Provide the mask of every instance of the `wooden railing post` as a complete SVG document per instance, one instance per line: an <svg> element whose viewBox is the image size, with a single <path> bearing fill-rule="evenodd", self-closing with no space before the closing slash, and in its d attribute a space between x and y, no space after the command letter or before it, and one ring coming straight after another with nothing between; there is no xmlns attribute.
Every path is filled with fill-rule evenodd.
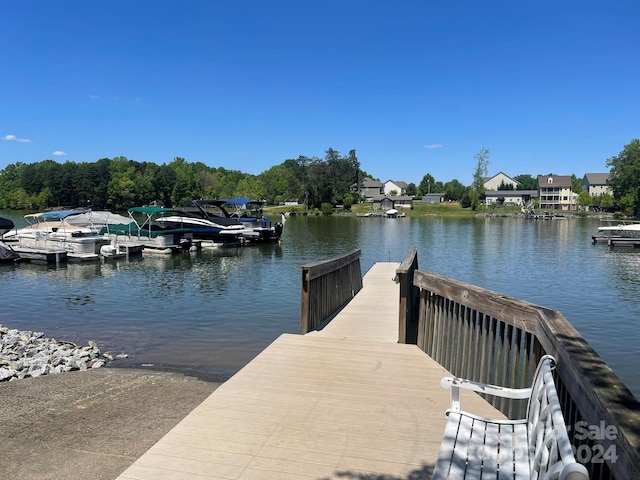
<svg viewBox="0 0 640 480"><path fill-rule="evenodd" d="M418 335L418 312L419 308L418 299L420 291L413 283L413 275L418 266L417 248L412 245L407 256L396 270L396 282L399 283L400 296L399 301L399 310L398 343L405 343L416 344Z"/></svg>
<svg viewBox="0 0 640 480"><path fill-rule="evenodd" d="M300 334L306 334L311 330L310 325L310 284L308 271L309 271L308 267L302 266L302 277L301 300Z"/></svg>

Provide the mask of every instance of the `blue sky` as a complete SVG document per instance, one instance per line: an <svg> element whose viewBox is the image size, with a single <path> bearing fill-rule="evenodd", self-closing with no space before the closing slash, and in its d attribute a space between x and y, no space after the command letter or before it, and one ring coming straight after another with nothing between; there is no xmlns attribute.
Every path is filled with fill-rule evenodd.
<svg viewBox="0 0 640 480"><path fill-rule="evenodd" d="M345 155L354 148L364 170L383 181L390 179L418 183L427 172L444 182L454 179L470 184L478 151L490 149L489 174L577 174L607 171L604 162L640 134L640 3L636 0L448 0L397 1L375 0L275 1L209 0L46 1L20 0L0 4L0 170L15 162L31 163L46 160L88 162L121 156L143 162L170 163L174 157L255 174L300 155L322 157L330 147Z"/></svg>

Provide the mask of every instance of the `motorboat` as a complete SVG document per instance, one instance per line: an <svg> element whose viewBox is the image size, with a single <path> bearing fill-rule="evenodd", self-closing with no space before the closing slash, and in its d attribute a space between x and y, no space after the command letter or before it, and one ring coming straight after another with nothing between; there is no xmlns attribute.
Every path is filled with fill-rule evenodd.
<svg viewBox="0 0 640 480"><path fill-rule="evenodd" d="M180 210L175 210L170 214L164 215L155 219L158 223L179 228L187 228L193 231L194 238L208 242L207 245L220 246L238 246L243 244L245 236L252 232L243 222L236 218L232 218L228 211L224 207L224 202L219 200L194 200L190 206Z"/></svg>
<svg viewBox="0 0 640 480"><path fill-rule="evenodd" d="M26 226L19 229L12 228L2 233L2 239L6 241L17 241L21 235L38 233L42 237L51 234L68 237L97 234L103 226L110 224L127 223L129 218L107 211L100 211L72 209L68 210L54 210L24 215Z"/></svg>
<svg viewBox="0 0 640 480"><path fill-rule="evenodd" d="M602 226L598 227L598 232L604 235L609 235L625 237L632 238L640 238L640 222L633 222L629 223L623 223L615 225Z"/></svg>
<svg viewBox="0 0 640 480"><path fill-rule="evenodd" d="M103 245L110 244L109 240L98 234L101 227L110 222L117 222L127 218L107 211L73 210L57 210L25 215L26 227L8 231L2 236L6 241L15 243L18 254L22 251L65 251L67 260L76 261L96 260L100 258L100 250Z"/></svg>
<svg viewBox="0 0 640 480"><path fill-rule="evenodd" d="M76 215L88 214L89 210L53 210L45 212L28 214L24 216L27 226L19 229L13 229L3 234L3 239L14 244L13 249L19 254L29 253L33 254L42 253L65 252L66 260L98 260L100 247L109 241L97 235L96 227L85 221L79 221L75 225L69 220Z"/></svg>
<svg viewBox="0 0 640 480"><path fill-rule="evenodd" d="M2 235L7 232L13 229L15 225L13 221L11 220L0 217L0 235Z"/></svg>
<svg viewBox="0 0 640 480"><path fill-rule="evenodd" d="M232 218L236 218L240 220L249 231L244 234L245 239L250 242L260 242L264 243L271 242L279 242L282 234L285 220L285 216L281 214L282 222L273 223L272 220L263 214L263 207L265 202L243 198L228 198L222 200L224 204L232 207L234 211L230 214Z"/></svg>
<svg viewBox="0 0 640 480"><path fill-rule="evenodd" d="M385 212L385 216L388 218L403 218L407 215L405 213L401 213L396 209L391 208L393 209L390 209Z"/></svg>
<svg viewBox="0 0 640 480"><path fill-rule="evenodd" d="M195 247L193 231L191 228L185 228L160 220L166 216L176 215L176 210L157 206L129 207L128 212L129 217L126 223L104 225L98 233L111 241L113 246L123 243L131 245L140 245L144 247L143 253L172 253L176 251L188 251Z"/></svg>
<svg viewBox="0 0 640 480"><path fill-rule="evenodd" d="M14 262L20 259L19 254L13 250L11 246L1 241L0 242L0 263L5 263ZM0 217L0 235L5 233L10 230L14 228L14 224L11 220Z"/></svg>
<svg viewBox="0 0 640 480"><path fill-rule="evenodd" d="M69 216L86 212L86 210L56 210L24 215L24 218L27 225L19 229L13 228L7 231L2 234L2 239L7 242L18 241L20 236L29 235L44 237L51 233L60 232L66 235L89 233L93 233L90 228L82 225L72 225L64 220Z"/></svg>

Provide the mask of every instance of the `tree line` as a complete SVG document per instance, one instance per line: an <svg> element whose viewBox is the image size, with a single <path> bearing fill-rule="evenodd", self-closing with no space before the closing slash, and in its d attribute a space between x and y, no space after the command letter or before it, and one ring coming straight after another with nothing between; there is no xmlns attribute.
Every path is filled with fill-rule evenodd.
<svg viewBox="0 0 640 480"><path fill-rule="evenodd" d="M211 167L200 162L190 163L178 156L171 163L158 165L152 162L138 162L122 156L111 159L104 158L94 162L72 162L58 163L50 159L31 164L15 163L0 171L0 209L41 210L64 207L106 209L120 211L133 207L153 203L168 207L186 206L194 199L241 197L265 200L271 205L293 200L305 203L309 209L319 208L324 204L351 204L358 201L357 192L351 187L360 183L367 173L362 171L354 149L345 157L337 151L329 147L324 158L302 156L287 160L258 175L254 175L235 170Z"/></svg>
<svg viewBox="0 0 640 480"><path fill-rule="evenodd" d="M49 208L66 207L105 209L121 211L131 207L154 203L168 207L187 206L193 199L208 198L245 197L264 200L269 204L277 204L289 201L299 202L309 209L328 209L338 204L348 207L360 200L356 186L361 185L365 178L376 178L362 170L354 149L344 156L330 147L323 158L300 156L296 159L289 159L257 175L221 168L211 167L200 162L190 163L178 156L167 164L135 161L122 156L111 159L104 158L94 162L70 162L60 163L50 160L29 164L17 162L0 171L0 209L44 210ZM619 154L605 161L610 170L609 184L614 195L594 198L582 191L581 179L572 174L573 189L579 196L579 203L586 206L601 203L604 208L614 207L628 214L640 215L640 140L634 138ZM475 157L477 164L473 175L474 181L470 187L456 179L443 183L427 172L418 185L408 183L405 194L419 197L429 193L443 193L446 200L459 201L463 207L479 208L482 198L481 178L487 174L489 151L483 148ZM537 179L527 173L512 177L519 183L517 190L538 190ZM514 185L499 185L498 190L513 190Z"/></svg>

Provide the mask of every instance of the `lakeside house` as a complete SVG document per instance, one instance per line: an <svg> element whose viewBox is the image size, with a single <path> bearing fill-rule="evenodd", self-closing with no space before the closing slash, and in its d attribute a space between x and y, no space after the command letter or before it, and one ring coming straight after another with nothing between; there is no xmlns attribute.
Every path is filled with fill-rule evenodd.
<svg viewBox="0 0 640 480"><path fill-rule="evenodd" d="M520 183L503 173L500 172L492 177L485 178L483 185L485 189L485 204L528 206L535 200L539 200L539 208L547 210L555 210L574 211L579 209L578 200L578 193L574 192L572 179L570 175L537 175L538 190L516 190ZM599 196L612 193L608 183L609 173L586 173L582 180L583 189L588 192L590 196ZM498 187L512 185L515 190L498 190Z"/></svg>
<svg viewBox="0 0 640 480"><path fill-rule="evenodd" d="M499 172L495 175L483 178L483 183L486 205L506 205L526 207L533 205L534 201L538 200L539 208L546 210L553 210L574 211L579 209L578 200L578 195L574 190L571 175L537 175L538 190L517 190L521 183L503 172ZM387 208L404 209L413 209L413 197L405 194L407 183L403 181L389 180L383 182L367 177L358 184L352 184L352 191L357 193L365 201L373 204L374 210ZM609 173L586 173L582 180L583 189L591 196L596 197L612 193L608 183ZM422 201L426 203L439 203L445 200L447 194L438 192L430 192L422 196Z"/></svg>
<svg viewBox="0 0 640 480"><path fill-rule="evenodd" d="M351 187L352 191L358 194L360 198L364 199L366 201L376 196L380 196L383 192L383 184L379 180L375 180L369 177L366 177L358 183L353 184Z"/></svg>
<svg viewBox="0 0 640 480"><path fill-rule="evenodd" d="M407 183L403 181L395 181L389 180L383 183L382 193L388 196L405 196L406 192Z"/></svg>
<svg viewBox="0 0 640 480"><path fill-rule="evenodd" d="M584 190L588 192L590 196L601 196L605 194L611 195L612 193L611 189L608 184L609 174L607 173L586 173L582 180L582 185Z"/></svg>
<svg viewBox="0 0 640 480"><path fill-rule="evenodd" d="M508 206L527 206L534 200L538 198L538 190L502 190L498 191L485 191L485 203L487 206L492 204Z"/></svg>
<svg viewBox="0 0 640 480"><path fill-rule="evenodd" d="M367 199L367 202L371 202L373 210L376 211L380 210L385 211L390 209L403 210L408 210L413 209L413 197L405 195L399 196L378 195Z"/></svg>
<svg viewBox="0 0 640 480"><path fill-rule="evenodd" d="M486 191L498 191L503 184L505 187L511 185L511 190L516 190L521 183L508 176L502 172L500 172L492 177L487 177L483 179L483 186Z"/></svg>
<svg viewBox="0 0 640 480"><path fill-rule="evenodd" d="M384 183L367 177L358 184L353 184L351 188L366 202L373 203L373 210L406 209L413 209L413 197L405 194L406 192L407 183L403 181L395 181L389 180Z"/></svg>
<svg viewBox="0 0 640 480"><path fill-rule="evenodd" d="M570 211L577 210L577 194L573 192L571 176L565 175L540 175L537 177L539 190L539 206L541 209Z"/></svg>

